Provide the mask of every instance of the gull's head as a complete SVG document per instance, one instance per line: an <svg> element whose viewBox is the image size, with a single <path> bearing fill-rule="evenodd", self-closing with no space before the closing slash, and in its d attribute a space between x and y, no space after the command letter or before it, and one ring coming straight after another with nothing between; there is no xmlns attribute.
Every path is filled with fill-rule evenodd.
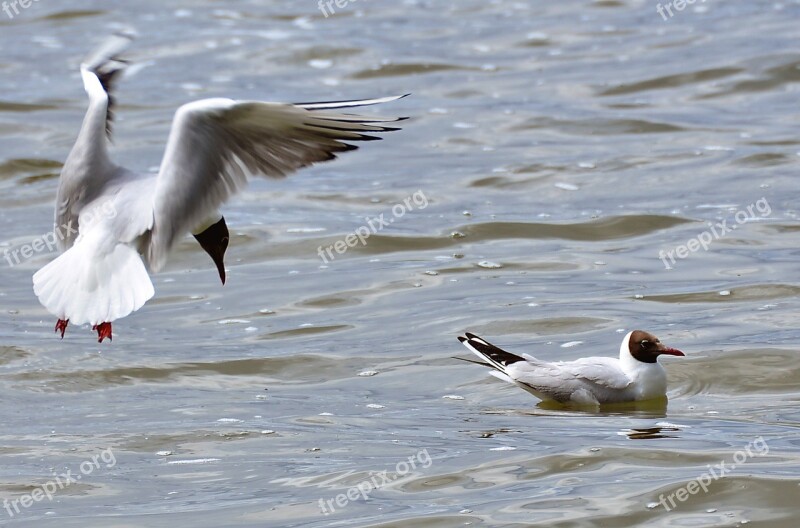
<svg viewBox="0 0 800 528"><path fill-rule="evenodd" d="M224 262L225 253L229 244L230 234L224 218L218 213L214 216L215 220L204 222L193 235L203 248L213 260L217 268L223 286L226 281L226 272Z"/></svg>
<svg viewBox="0 0 800 528"><path fill-rule="evenodd" d="M657 363L657 358L661 355L686 356L679 350L665 346L657 337L645 331L639 330L634 330L626 335L622 343L620 350L620 360L625 359L626 355L641 363Z"/></svg>

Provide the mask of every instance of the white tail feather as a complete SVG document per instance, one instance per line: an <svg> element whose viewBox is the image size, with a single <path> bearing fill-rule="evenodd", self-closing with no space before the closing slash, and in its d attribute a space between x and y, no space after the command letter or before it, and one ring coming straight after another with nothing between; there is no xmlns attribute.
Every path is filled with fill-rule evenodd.
<svg viewBox="0 0 800 528"><path fill-rule="evenodd" d="M509 382L507 383L518 384L511 377L504 373L500 372L496 370L493 370L488 373L493 376L504 381Z"/></svg>
<svg viewBox="0 0 800 528"><path fill-rule="evenodd" d="M470 344L469 339L461 342L466 348L472 352L482 360L488 363L492 366L497 370L489 372L494 375L497 374L505 373L506 367L492 359L490 356L484 354L476 349ZM486 344L486 342L479 338L472 338L477 341Z"/></svg>
<svg viewBox="0 0 800 528"><path fill-rule="evenodd" d="M60 319L67 320L75 324L89 324L96 325L121 318L141 308L154 294L154 289L141 257L132 246L114 241L111 237L103 236L102 230L91 230L88 237L80 237L73 247L37 272L33 277L34 291L43 306L51 313Z"/></svg>
<svg viewBox="0 0 800 528"><path fill-rule="evenodd" d="M326 102L302 103L295 103L296 106L309 110L332 109L350 108L363 106L367 106L391 102L407 97L410 94L406 94L399 96L392 96L372 99L344 101Z"/></svg>

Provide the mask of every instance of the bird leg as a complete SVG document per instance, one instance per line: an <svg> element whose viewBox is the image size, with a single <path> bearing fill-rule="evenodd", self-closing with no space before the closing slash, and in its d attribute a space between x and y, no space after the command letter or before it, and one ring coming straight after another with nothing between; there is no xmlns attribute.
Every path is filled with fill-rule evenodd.
<svg viewBox="0 0 800 528"><path fill-rule="evenodd" d="M94 325L92 329L98 331L98 342L102 343L105 338L107 338L111 341L113 341L112 332L112 324L107 322L99 325Z"/></svg>
<svg viewBox="0 0 800 528"><path fill-rule="evenodd" d="M61 320L60 318L56 324L55 329L56 334L57 333L61 332L61 337L63 340L68 324L69 324L69 320Z"/></svg>

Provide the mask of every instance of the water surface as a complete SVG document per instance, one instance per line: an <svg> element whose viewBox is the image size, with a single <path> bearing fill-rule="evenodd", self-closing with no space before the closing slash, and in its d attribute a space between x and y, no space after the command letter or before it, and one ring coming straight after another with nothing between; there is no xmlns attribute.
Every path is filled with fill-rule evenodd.
<svg viewBox="0 0 800 528"><path fill-rule="evenodd" d="M115 324L113 344L97 345L89 328L71 328L62 342L31 291L31 275L55 255L43 251L13 266L0 260L0 454L0 499L19 500L69 470L82 479L12 515L0 509L0 524L20 527L241 526L321 527L590 526L796 526L800 411L798 330L797 124L800 49L796 42L799 2L697 2L665 22L651 1L355 1L326 19L314 2L107 2L42 0L10 19L0 14L0 251L18 249L50 230L57 177L86 108L77 68L83 55L108 32L131 24L141 33L130 55L142 68L119 85L114 154L120 163L142 170L157 168L175 107L200 97L304 101L414 93L376 113L410 116L402 132L282 181L259 181L224 209L232 233L228 283L223 289L209 260L188 238L155 281L157 296L143 310ZM624 333L645 328L689 355L665 361L670 378L669 405L596 410L552 407L452 356L467 354L454 338L463 331L477 332L498 345L551 360L615 354ZM417 192L429 200L359 246L324 264L317 253ZM724 461L728 468L744 451L747 460L668 510L668 498ZM686 246L722 221L737 228L671 263L659 255ZM379 489L337 506L336 497L384 472ZM738 222L736 214L763 199L770 207Z"/></svg>

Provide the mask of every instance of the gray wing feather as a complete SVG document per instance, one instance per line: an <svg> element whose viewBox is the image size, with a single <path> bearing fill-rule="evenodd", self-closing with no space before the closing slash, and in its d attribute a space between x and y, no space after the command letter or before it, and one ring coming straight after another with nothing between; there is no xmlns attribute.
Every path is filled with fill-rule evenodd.
<svg viewBox="0 0 800 528"><path fill-rule="evenodd" d="M334 159L337 153L355 149L348 141L381 139L367 134L395 130L379 124L400 120L396 118L362 117L331 112L331 108L360 105L354 103L318 103L315 110L309 102L305 107L288 104L257 102L239 102L228 99L207 99L186 104L177 110L156 185L154 201L154 226L147 256L151 268L158 270L163 264L170 249L178 238L189 232L247 184L248 178L255 175L282 177L313 163ZM363 101L362 106L397 98Z"/></svg>
<svg viewBox="0 0 800 528"><path fill-rule="evenodd" d="M59 247L63 252L74 244L76 237L71 230L79 228L79 219L83 208L96 199L104 184L123 170L112 163L106 153L106 138L100 131L110 132L110 124L112 109L111 87L113 82L128 64L117 57L131 44L132 34L118 33L105 40L102 44L91 52L81 65L82 72L95 76L105 94L92 93L87 89L89 97L89 107L80 133L73 148L62 169L57 196L55 215L56 229L67 235L62 238L57 236Z"/></svg>
<svg viewBox="0 0 800 528"><path fill-rule="evenodd" d="M632 383L632 380L620 370L617 360L612 358L583 358L575 361L560 364L561 368L574 376L591 382L605 388L619 390L626 388Z"/></svg>
<svg viewBox="0 0 800 528"><path fill-rule="evenodd" d="M616 391L623 390L631 384L631 380L615 365L613 358L585 358L570 362L564 362L552 363L539 360L530 356L526 356L527 361L514 364L509 369L510 376L525 388L537 394L543 395L558 401L569 401L571 396L577 391L582 390L588 391L596 395L605 391Z"/></svg>

